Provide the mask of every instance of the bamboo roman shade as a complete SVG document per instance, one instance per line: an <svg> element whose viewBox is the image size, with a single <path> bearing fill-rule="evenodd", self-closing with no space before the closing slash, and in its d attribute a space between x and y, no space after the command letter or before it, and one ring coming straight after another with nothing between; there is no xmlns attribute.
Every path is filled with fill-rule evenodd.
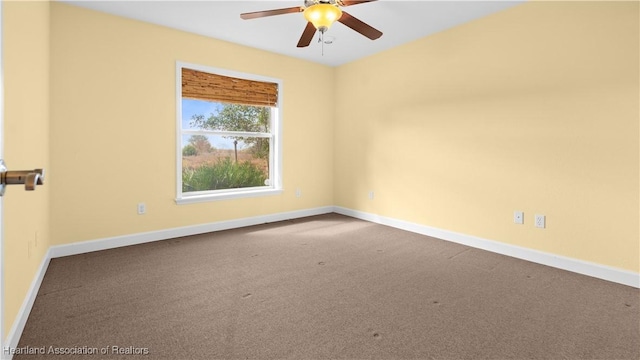
<svg viewBox="0 0 640 360"><path fill-rule="evenodd" d="M258 106L269 106L273 107L277 106L278 98L278 85L274 83L249 80L208 73L186 68L182 68L182 97L187 98Z"/></svg>

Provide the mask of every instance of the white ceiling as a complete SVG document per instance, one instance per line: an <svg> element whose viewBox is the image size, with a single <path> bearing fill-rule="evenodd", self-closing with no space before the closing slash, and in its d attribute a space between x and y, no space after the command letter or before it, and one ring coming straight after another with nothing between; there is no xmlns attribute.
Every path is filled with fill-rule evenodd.
<svg viewBox="0 0 640 360"><path fill-rule="evenodd" d="M300 6L304 4L303 0L204 1L113 1L84 0L80 1L62 1L74 5L202 35L332 66L341 65L476 19L519 4L525 1L418 1L382 0L350 6L341 9L384 33L382 37L372 41L340 23L335 23L325 35L325 40L334 40L331 44L318 43L318 32L307 48L297 48L296 45L306 24L302 13L294 13L249 20L240 19L240 13Z"/></svg>

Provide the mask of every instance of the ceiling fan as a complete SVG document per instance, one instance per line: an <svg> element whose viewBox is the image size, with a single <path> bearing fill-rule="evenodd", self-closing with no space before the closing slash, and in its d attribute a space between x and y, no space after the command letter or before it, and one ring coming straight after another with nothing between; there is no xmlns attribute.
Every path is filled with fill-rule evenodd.
<svg viewBox="0 0 640 360"><path fill-rule="evenodd" d="M339 8L378 0L304 0L304 6L243 13L240 17L246 20L283 14L303 12L308 22L296 47L307 47L310 43L317 30L324 34L335 21L339 22L372 40L378 39L383 33L342 10Z"/></svg>

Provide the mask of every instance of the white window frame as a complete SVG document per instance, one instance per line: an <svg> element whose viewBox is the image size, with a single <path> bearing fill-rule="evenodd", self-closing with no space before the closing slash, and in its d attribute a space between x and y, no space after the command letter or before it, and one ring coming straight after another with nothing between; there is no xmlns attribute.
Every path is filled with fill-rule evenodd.
<svg viewBox="0 0 640 360"><path fill-rule="evenodd" d="M283 193L282 179L282 80L268 77L201 65L177 61L176 66L176 200L176 204L184 204L260 196L276 195ZM225 76L265 82L276 83L278 87L278 98L277 107L271 109L271 116L270 133L259 134L270 139L270 164L269 185L258 187L236 188L194 192L182 192L182 135L219 135L240 136L255 135L255 133L209 131L199 130L182 130L182 72L183 68Z"/></svg>

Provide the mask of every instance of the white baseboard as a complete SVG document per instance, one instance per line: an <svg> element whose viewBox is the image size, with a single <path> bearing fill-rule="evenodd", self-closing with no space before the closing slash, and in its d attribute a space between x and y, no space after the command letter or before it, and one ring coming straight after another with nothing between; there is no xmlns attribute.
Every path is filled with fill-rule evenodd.
<svg viewBox="0 0 640 360"><path fill-rule="evenodd" d="M176 228L100 239L69 244L53 246L50 248L51 254L51 258L61 257L127 246L180 237L206 233L268 223L324 214L333 212L333 206L323 207L251 217Z"/></svg>
<svg viewBox="0 0 640 360"><path fill-rule="evenodd" d="M640 274L625 270L553 254L485 239L468 235L418 224L336 206L334 212L344 215L408 231L437 238L496 253L540 264L609 281L633 287L640 288Z"/></svg>
<svg viewBox="0 0 640 360"><path fill-rule="evenodd" d="M7 336L7 341L3 346L12 349L17 348L21 336L36 298L51 258L51 249L49 249L43 259L28 290L27 294L19 310L15 320ZM5 360L12 360L13 355L9 354L5 354L5 348L2 348L0 354L0 359Z"/></svg>

